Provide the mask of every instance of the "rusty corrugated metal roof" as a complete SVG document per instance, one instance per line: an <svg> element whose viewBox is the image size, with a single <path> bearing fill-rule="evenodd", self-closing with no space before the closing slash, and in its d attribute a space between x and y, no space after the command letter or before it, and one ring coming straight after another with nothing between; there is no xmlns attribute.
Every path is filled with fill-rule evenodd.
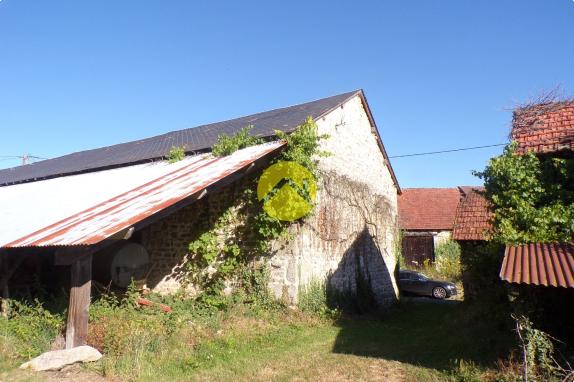
<svg viewBox="0 0 574 382"><path fill-rule="evenodd" d="M500 273L500 278L511 283L519 283L558 287L565 287L574 288L574 247L572 244L542 243L535 243L510 246L506 247L504 258Z"/></svg>
<svg viewBox="0 0 574 382"><path fill-rule="evenodd" d="M107 200L74 210L65 218L45 224L39 229L33 229L35 219L41 219L42 212L48 214L58 208L57 201L69 198L83 199L82 190L66 188L64 183L59 189L66 190L66 195L58 195L54 203L47 202L42 209L31 212L27 220L20 220L21 224L27 224L30 228L26 233L26 226L17 231L7 230L6 234L0 233L0 248L9 248L39 246L54 246L87 245L95 244L192 195L245 167L282 146L282 141L243 149L227 157L215 158L209 154L200 155L188 158L173 165L151 166L137 168L139 183L137 187L128 189ZM29 198L16 198L17 193L11 193L14 200L4 199L4 193L8 194L11 188L34 187L29 194L42 197L43 185L50 185L57 180L61 183L74 181L74 176L2 188L1 196L4 208L0 213L14 212L27 213L26 204ZM93 187L101 187L100 182L107 171L79 175L89 187L91 178Z"/></svg>

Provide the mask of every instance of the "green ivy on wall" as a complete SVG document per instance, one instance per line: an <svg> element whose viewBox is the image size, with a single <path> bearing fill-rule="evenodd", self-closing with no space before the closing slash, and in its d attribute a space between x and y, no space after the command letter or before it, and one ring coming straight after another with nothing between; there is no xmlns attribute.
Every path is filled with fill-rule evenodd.
<svg viewBox="0 0 574 382"><path fill-rule="evenodd" d="M251 260L264 257L271 252L271 244L278 239L289 240L288 228L293 223L281 221L267 214L262 207L262 201L258 200L255 192L257 179L251 179L249 184L240 194L232 204L218 219L212 227L189 244L190 258L187 265L191 282L202 290L201 298L213 305L219 304L226 281L239 274ZM304 123L300 125L290 134L276 131L277 136L286 142L286 148L272 161L294 161L308 168L317 180L318 176L316 157L329 155L319 149L320 140L328 136L318 134L317 127L312 118L308 118ZM263 143L262 139L250 136L249 132L252 127L248 125L233 136L220 135L212 150L213 156L227 156L243 148Z"/></svg>

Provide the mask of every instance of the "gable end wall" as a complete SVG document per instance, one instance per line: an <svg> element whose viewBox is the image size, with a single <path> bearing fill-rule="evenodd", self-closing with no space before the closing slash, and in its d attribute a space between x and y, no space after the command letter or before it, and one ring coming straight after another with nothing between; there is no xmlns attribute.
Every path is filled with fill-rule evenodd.
<svg viewBox="0 0 574 382"><path fill-rule="evenodd" d="M279 249L271 262L271 287L277 297L296 303L300 292L313 280L327 280L329 286L337 291L356 293L358 276L368 283L378 305L385 306L397 299L398 291L394 275L396 264L395 246L398 235L397 190L379 147L376 137L360 97L356 96L324 117L316 121L320 134L328 134L329 138L322 142L322 149L331 154L319 160L319 168L322 174L315 212L305 222L292 228L294 238L285 249Z"/></svg>

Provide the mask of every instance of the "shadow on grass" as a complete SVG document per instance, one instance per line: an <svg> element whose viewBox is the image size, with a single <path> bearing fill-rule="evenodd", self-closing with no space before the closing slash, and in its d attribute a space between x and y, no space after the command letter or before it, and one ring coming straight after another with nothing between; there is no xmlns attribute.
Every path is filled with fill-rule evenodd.
<svg viewBox="0 0 574 382"><path fill-rule="evenodd" d="M349 354L393 360L443 371L453 370L460 359L484 367L492 367L498 359L507 356L514 343L512 331L503 321L490 319L478 306L469 305L459 301L443 301L439 302L429 299L410 299L402 302L385 317L381 318L369 317L354 317L350 319L342 319L339 324L341 328L333 348L334 353Z"/></svg>

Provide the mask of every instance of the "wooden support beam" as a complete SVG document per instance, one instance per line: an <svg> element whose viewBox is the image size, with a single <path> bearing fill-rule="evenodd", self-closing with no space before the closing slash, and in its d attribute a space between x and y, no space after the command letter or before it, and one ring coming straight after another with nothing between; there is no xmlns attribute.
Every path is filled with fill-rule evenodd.
<svg viewBox="0 0 574 382"><path fill-rule="evenodd" d="M85 256L77 259L71 264L71 284L69 302L68 316L66 332L66 349L68 349L86 344L88 328L89 309L91 290L92 268L92 254L90 253Z"/></svg>

